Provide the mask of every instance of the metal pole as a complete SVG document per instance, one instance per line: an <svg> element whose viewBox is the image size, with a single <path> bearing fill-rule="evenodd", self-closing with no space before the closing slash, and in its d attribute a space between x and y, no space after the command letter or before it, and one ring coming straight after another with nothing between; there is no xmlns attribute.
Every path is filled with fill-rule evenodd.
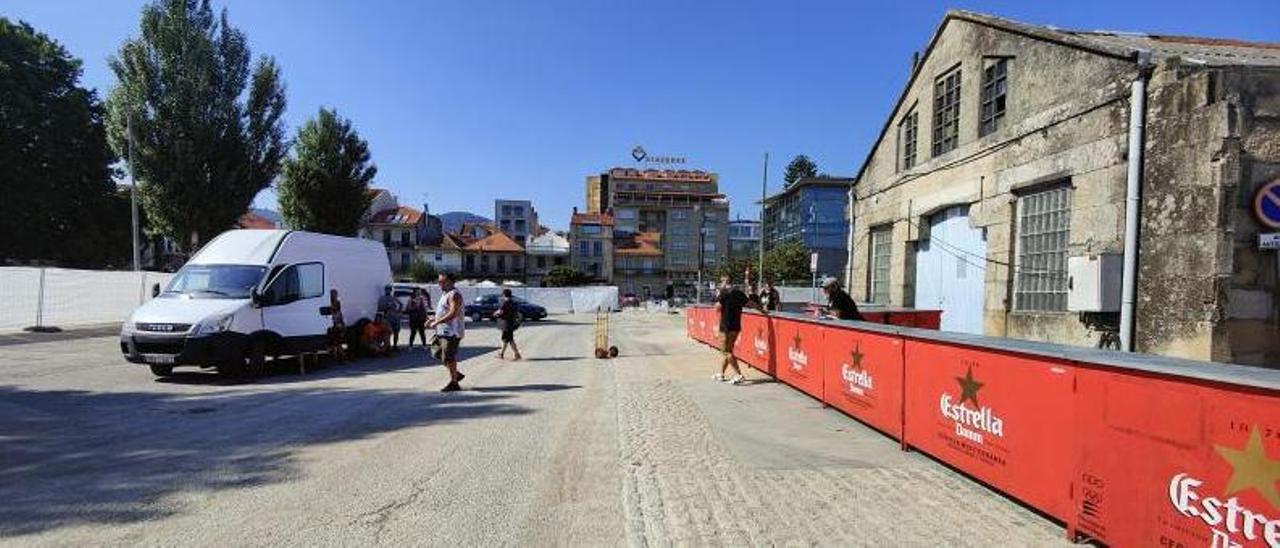
<svg viewBox="0 0 1280 548"><path fill-rule="evenodd" d="M43 314L45 282L45 277L46 269L42 267L40 270L38 289L38 295L36 311L35 329L39 330L43 329Z"/></svg>
<svg viewBox="0 0 1280 548"><path fill-rule="evenodd" d="M757 276L757 289L763 288L764 280L765 237L765 201L767 194L768 166L769 154L765 153L762 179L761 196L761 203L759 213L760 224L759 231L759 260Z"/></svg>
<svg viewBox="0 0 1280 548"><path fill-rule="evenodd" d="M699 243L697 257L698 257L696 286L695 297L697 303L701 304L701 290L703 281L702 277L703 257L703 251L705 235L705 226L703 214L699 208L695 208L699 215Z"/></svg>
<svg viewBox="0 0 1280 548"><path fill-rule="evenodd" d="M132 117L130 113L127 117L128 167L131 184L131 228L133 271L140 271L140 253L138 207L138 183L134 170L134 140L131 121Z"/></svg>
<svg viewBox="0 0 1280 548"><path fill-rule="evenodd" d="M1131 85L1130 114L1128 145L1128 163L1126 191L1122 297L1119 332L1121 351L1133 352L1134 321L1136 294L1138 232L1139 228L1141 179L1143 167L1143 137L1145 122L1146 74L1145 57L1139 54L1139 73Z"/></svg>
<svg viewBox="0 0 1280 548"><path fill-rule="evenodd" d="M848 209L847 216L848 225L847 230L847 248L845 288L852 288L853 284L854 256L855 258L854 246L855 242L854 235L854 227L855 185L851 183L847 195L847 205Z"/></svg>

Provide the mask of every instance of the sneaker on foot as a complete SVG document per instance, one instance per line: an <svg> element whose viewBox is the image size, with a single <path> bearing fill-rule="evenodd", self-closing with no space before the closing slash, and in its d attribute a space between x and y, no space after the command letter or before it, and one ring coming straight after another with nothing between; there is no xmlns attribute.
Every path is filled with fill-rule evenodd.
<svg viewBox="0 0 1280 548"><path fill-rule="evenodd" d="M466 375L460 372L459 371L457 381L454 383L460 383L464 378L465 380Z"/></svg>
<svg viewBox="0 0 1280 548"><path fill-rule="evenodd" d="M441 389L441 392L451 392L460 390L460 385L456 382L451 382Z"/></svg>
<svg viewBox="0 0 1280 548"><path fill-rule="evenodd" d="M737 375L733 377L727 382L736 385L742 383L745 379L743 375Z"/></svg>
<svg viewBox="0 0 1280 548"><path fill-rule="evenodd" d="M712 376L712 380L722 382L726 380L725 376L723 374L717 373Z"/></svg>

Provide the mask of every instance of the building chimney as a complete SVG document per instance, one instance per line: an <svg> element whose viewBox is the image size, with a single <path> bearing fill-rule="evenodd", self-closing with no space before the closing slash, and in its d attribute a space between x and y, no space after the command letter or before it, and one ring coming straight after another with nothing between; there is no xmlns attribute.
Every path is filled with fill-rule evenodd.
<svg viewBox="0 0 1280 548"><path fill-rule="evenodd" d="M914 76L919 66L920 60L920 54L917 50L912 53L910 72L910 76Z"/></svg>
<svg viewBox="0 0 1280 548"><path fill-rule="evenodd" d="M572 212L574 215L578 214L578 209L575 205L572 210Z"/></svg>

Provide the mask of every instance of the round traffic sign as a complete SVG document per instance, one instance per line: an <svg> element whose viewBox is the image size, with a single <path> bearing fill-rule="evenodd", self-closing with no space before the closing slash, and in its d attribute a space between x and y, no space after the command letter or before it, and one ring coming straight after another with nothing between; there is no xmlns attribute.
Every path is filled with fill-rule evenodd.
<svg viewBox="0 0 1280 548"><path fill-rule="evenodd" d="M1253 203L1253 210L1258 221L1268 228L1275 229L1280 229L1280 178L1265 184L1257 190Z"/></svg>

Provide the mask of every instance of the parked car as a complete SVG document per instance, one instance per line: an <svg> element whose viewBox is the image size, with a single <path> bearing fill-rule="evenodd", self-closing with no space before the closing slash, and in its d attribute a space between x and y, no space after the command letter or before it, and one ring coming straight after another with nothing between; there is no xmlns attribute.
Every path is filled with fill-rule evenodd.
<svg viewBox="0 0 1280 548"><path fill-rule="evenodd" d="M636 307L640 306L640 299L633 293L623 294L620 298L620 306L625 308L626 307Z"/></svg>
<svg viewBox="0 0 1280 548"><path fill-rule="evenodd" d="M500 295L496 294L478 296L473 303L466 305L464 309L465 315L478 322L485 319L496 320L493 316L494 312L498 310L500 302ZM513 297L521 318L525 320L541 320L547 316L547 312L544 307L525 301L517 297Z"/></svg>
<svg viewBox="0 0 1280 548"><path fill-rule="evenodd" d="M372 240L286 230L230 230L216 237L183 266L158 296L134 310L121 329L120 346L126 361L148 365L155 376L169 376L175 366L188 365L217 368L221 372L257 374L265 369L265 357L323 350L327 345L327 331L331 326L329 289L337 289L342 301L344 322L354 332L375 316L378 299L392 279L384 245Z"/></svg>

